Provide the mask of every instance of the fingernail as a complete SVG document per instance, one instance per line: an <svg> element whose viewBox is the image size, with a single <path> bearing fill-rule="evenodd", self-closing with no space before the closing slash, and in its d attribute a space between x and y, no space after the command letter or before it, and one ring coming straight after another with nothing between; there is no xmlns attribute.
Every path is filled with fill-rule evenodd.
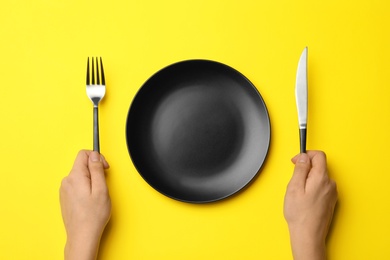
<svg viewBox="0 0 390 260"><path fill-rule="evenodd" d="M92 151L90 155L90 158L92 162L99 162L100 160L100 154L98 152L94 151Z"/></svg>
<svg viewBox="0 0 390 260"><path fill-rule="evenodd" d="M303 153L299 155L298 162L301 163L307 163L308 161L308 155L305 153Z"/></svg>

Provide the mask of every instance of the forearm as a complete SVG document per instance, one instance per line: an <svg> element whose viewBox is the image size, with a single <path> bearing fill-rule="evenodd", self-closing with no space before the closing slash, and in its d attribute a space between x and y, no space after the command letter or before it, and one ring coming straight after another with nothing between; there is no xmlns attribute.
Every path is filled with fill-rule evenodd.
<svg viewBox="0 0 390 260"><path fill-rule="evenodd" d="M324 239L319 239L317 238L322 237L317 234L305 234L304 229L296 229L290 228L290 239L293 256L294 260L326 260L326 247Z"/></svg>

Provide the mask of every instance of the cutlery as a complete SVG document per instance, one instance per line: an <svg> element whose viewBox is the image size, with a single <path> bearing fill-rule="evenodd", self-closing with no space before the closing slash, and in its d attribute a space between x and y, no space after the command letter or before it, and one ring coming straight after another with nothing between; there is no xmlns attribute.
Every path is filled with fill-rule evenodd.
<svg viewBox="0 0 390 260"><path fill-rule="evenodd" d="M296 94L296 102L298 114L299 127L300 135L300 153L306 153L306 146L307 126L308 104L308 90L307 69L307 65L308 47L305 47L300 57L297 70L295 94Z"/></svg>
<svg viewBox="0 0 390 260"><path fill-rule="evenodd" d="M91 69L90 66L90 61L89 57L87 60L86 91L88 96L93 104L93 150L99 152L100 152L99 136L98 107L99 103L103 98L105 94L106 90L104 72L103 67L102 58L98 59L96 56L95 60L92 56L91 61Z"/></svg>

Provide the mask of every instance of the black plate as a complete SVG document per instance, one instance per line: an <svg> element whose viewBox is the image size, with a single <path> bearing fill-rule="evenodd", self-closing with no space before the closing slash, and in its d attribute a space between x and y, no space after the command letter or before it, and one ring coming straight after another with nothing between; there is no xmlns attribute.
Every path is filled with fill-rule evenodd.
<svg viewBox="0 0 390 260"><path fill-rule="evenodd" d="M270 121L264 101L251 82L239 72L228 66L217 62L205 60L188 60L171 65L157 72L142 86L133 101L128 114L126 130L128 150L135 166L145 181L162 194L178 200L196 203L211 202L225 198L237 192L247 185L258 173L266 157L270 141Z"/></svg>

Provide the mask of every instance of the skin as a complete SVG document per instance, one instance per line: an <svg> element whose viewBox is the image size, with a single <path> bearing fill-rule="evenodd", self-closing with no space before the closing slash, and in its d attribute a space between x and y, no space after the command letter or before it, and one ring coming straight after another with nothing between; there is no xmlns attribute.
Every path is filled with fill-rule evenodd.
<svg viewBox="0 0 390 260"><path fill-rule="evenodd" d="M111 212L111 203L105 177L105 169L110 168L103 156L96 152L81 150L78 154L75 160L73 167L68 176L63 179L60 190L60 199L62 215L67 234L67 240L64 252L65 260L71 260L75 259L82 260L87 260L96 259L97 254L101 237L105 227L109 220Z"/></svg>
<svg viewBox="0 0 390 260"><path fill-rule="evenodd" d="M284 215L289 228L292 252L295 260L321 260L326 259L326 246L325 242L332 219L337 197L337 188L335 182L329 178L327 169L326 154L320 151L309 151L305 154L300 154L291 159L295 166L293 175L287 187L284 204ZM105 177L105 170L110 167L103 156L96 152L81 150L75 160L74 165L68 176L63 179L60 190L60 200L63 220L67 234L67 240L64 253L66 260L91 260L96 259L102 234L111 214L111 203Z"/></svg>
<svg viewBox="0 0 390 260"><path fill-rule="evenodd" d="M308 151L307 154L300 154L291 159L295 166L293 175L287 187L284 204L284 215L289 227L291 245L293 256L295 260L321 260L326 259L326 246L325 242L333 216L334 210L337 200L337 188L335 182L329 178L328 174L326 157L325 153L318 151Z"/></svg>

